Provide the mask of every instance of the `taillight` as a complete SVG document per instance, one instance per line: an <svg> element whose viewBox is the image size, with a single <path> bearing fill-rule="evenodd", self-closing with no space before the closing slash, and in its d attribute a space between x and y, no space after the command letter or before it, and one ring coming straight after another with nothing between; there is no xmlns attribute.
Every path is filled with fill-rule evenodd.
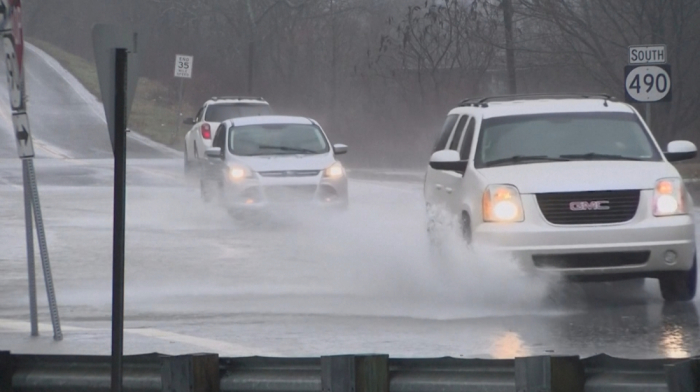
<svg viewBox="0 0 700 392"><path fill-rule="evenodd" d="M206 139L211 139L211 128L209 124L205 123L201 126L201 133L203 138Z"/></svg>

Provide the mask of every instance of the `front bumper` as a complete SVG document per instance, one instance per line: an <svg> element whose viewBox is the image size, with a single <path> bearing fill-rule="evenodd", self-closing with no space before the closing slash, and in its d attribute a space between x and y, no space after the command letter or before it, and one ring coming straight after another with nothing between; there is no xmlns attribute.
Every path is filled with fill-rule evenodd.
<svg viewBox="0 0 700 392"><path fill-rule="evenodd" d="M252 209L261 209L279 206L283 207L294 205L325 207L345 207L348 203L348 186L346 177L335 179L326 178L321 174L315 176L286 178L271 178L258 175L254 178L237 181L229 180L224 183L224 202L229 208Z"/></svg>
<svg viewBox="0 0 700 392"><path fill-rule="evenodd" d="M690 270L696 250L694 220L692 215L654 217L644 196L632 221L616 224L578 225L554 225L545 220L534 197L523 195L523 203L526 221L517 223L481 223L473 226L472 238L475 246L487 251L502 253L515 259L527 270L553 272L565 275L588 277L622 275L656 277L660 272ZM674 260L665 260L670 252L676 255Z"/></svg>

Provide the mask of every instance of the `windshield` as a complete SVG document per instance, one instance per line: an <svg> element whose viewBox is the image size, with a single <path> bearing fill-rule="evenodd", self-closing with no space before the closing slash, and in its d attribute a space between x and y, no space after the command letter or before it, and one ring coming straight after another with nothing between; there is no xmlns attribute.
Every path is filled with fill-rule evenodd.
<svg viewBox="0 0 700 392"><path fill-rule="evenodd" d="M329 146L321 130L314 125L294 124L266 124L262 125L252 125L230 128L229 147L232 154L242 156L277 155L312 154L320 154L329 152Z"/></svg>
<svg viewBox="0 0 700 392"><path fill-rule="evenodd" d="M270 106L265 104L249 104L234 103L230 104L221 104L209 105L206 111L205 121L210 122L222 122L228 119L241 117L267 115L272 114Z"/></svg>
<svg viewBox="0 0 700 392"><path fill-rule="evenodd" d="M499 165L510 165L535 162L581 160L633 160L656 161L660 160L660 154L636 116L631 113L556 113L505 117L486 119L482 123L475 159L475 166L479 168Z"/></svg>

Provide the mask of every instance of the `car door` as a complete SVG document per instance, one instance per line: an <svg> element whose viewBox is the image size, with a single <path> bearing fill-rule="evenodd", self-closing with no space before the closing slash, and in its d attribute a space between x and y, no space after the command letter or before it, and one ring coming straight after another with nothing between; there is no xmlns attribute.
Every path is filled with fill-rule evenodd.
<svg viewBox="0 0 700 392"><path fill-rule="evenodd" d="M428 165L426 172L426 176L424 186L424 194L427 205L439 205L446 203L446 195L444 191L445 183L445 176L443 171L434 169ZM452 134L456 126L460 116L457 114L451 114L447 116L433 149L433 153L446 149L451 140Z"/></svg>
<svg viewBox="0 0 700 392"><path fill-rule="evenodd" d="M453 191L452 197L450 198L449 205L450 210L460 215L465 208L463 202L464 196L474 191L474 184L467 179L472 178L466 174L469 169L469 164L464 172L452 172L450 178ZM471 154L472 146L474 141L476 125L476 118L472 116L467 116L469 117L463 130L458 147L457 152L459 150L461 161L471 162Z"/></svg>
<svg viewBox="0 0 700 392"><path fill-rule="evenodd" d="M464 173L463 171L446 171L441 171L438 175L443 186L444 199L444 203L449 210L455 213L459 213L458 209L460 196L460 192L462 180ZM453 132L446 145L446 149L459 152L463 142L468 125L472 117L466 115L461 115Z"/></svg>

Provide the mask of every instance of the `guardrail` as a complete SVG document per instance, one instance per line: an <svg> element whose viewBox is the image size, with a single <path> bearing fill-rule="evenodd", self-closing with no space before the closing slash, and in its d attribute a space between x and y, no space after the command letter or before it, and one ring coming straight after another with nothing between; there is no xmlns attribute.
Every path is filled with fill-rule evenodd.
<svg viewBox="0 0 700 392"><path fill-rule="evenodd" d="M218 392L222 391L249 392L479 392L628 392L687 392L700 390L700 358L645 360L625 360L602 355L582 359L576 356L544 356L499 360L441 358L431 359L391 359L386 355L348 355L313 358L220 358L215 354L198 354L178 356L149 354L124 357L124 390L137 392ZM0 351L0 392L87 392L110 391L110 356L16 355Z"/></svg>

